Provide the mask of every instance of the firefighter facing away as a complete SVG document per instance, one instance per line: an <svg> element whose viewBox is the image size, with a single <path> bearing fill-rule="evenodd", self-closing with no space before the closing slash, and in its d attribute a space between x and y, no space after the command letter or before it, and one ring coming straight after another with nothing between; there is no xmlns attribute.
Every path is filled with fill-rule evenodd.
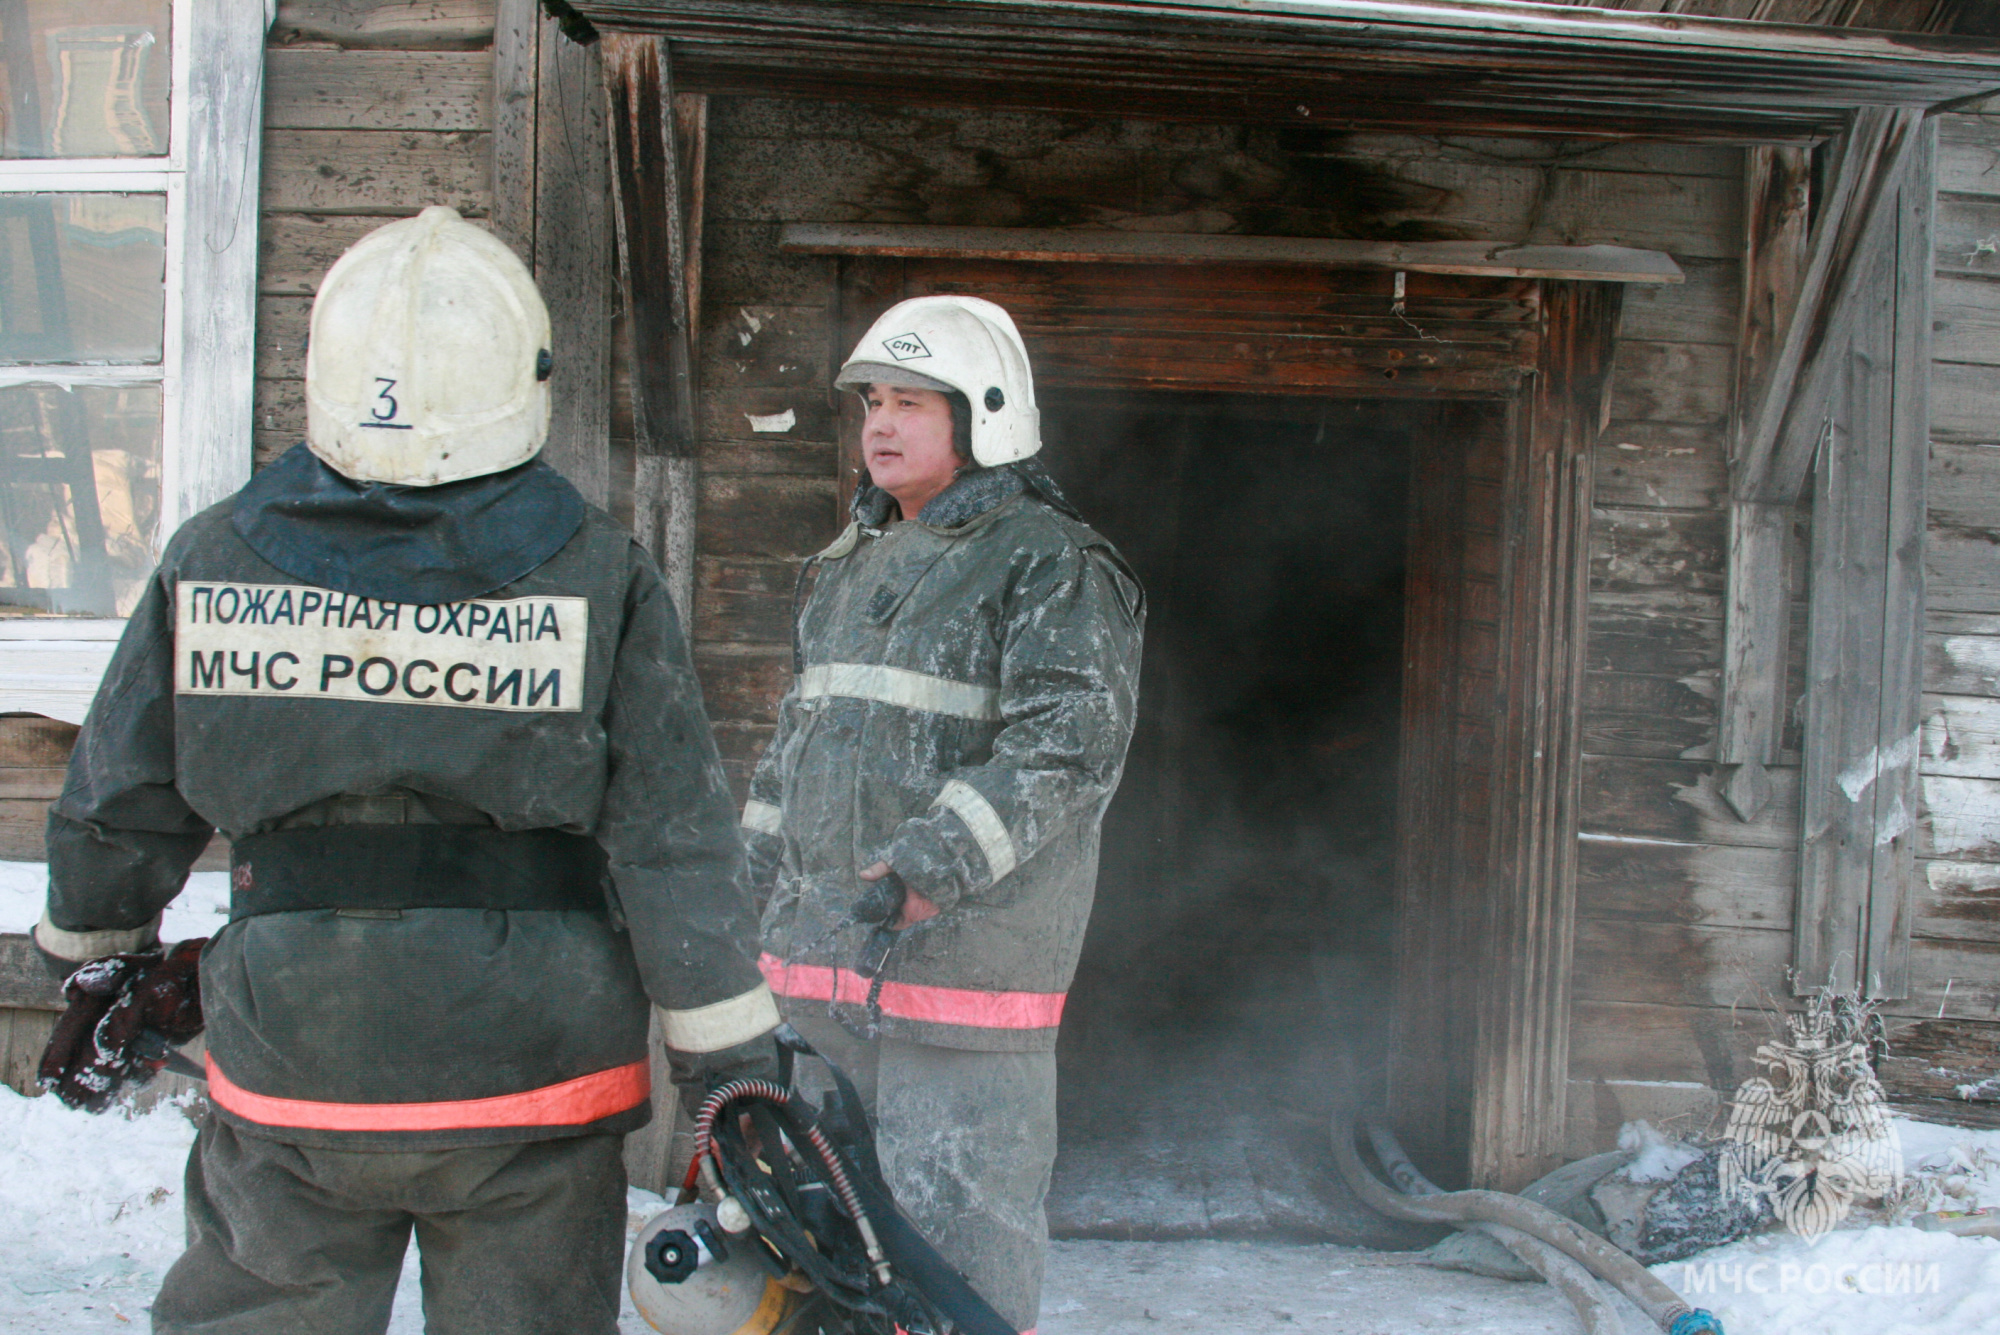
<svg viewBox="0 0 2000 1335"><path fill-rule="evenodd" d="M884 1176L910 1219L1016 1330L1036 1325L1047 1233L1044 1202L1055 1151L1055 1038L1093 897L1101 819L1118 783L1133 724L1144 614L1140 585L1116 550L1082 521L1034 457L1041 443L1030 369L1016 326L1001 307L972 297L913 298L889 310L862 339L836 382L865 396L864 473L847 530L813 561L817 581L796 622L796 672L742 814L755 884L765 894L763 967L788 1021L852 1076L871 1109Z"/></svg>
<svg viewBox="0 0 2000 1335"><path fill-rule="evenodd" d="M211 1107L187 1166L188 1245L152 1307L158 1332L382 1332L411 1230L420 1245L426 1327L433 1332L615 1332L626 1214L620 1139L649 1118L647 1018L657 1004L677 1081L690 1086L776 1072L776 1007L755 963L755 924L734 812L673 606L654 562L537 456L548 432L549 318L525 268L504 245L441 207L360 240L327 274L313 311L307 370L309 438L176 533L116 652L49 818L51 888L37 943L64 961L143 951L213 829L233 840L231 917L200 954ZM44 1076L68 1097L105 1085L104 1072L53 1050Z"/></svg>

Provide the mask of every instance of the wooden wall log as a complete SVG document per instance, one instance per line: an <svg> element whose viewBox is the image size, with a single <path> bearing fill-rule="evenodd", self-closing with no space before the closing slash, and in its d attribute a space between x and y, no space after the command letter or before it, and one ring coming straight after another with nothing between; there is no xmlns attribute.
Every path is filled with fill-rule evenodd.
<svg viewBox="0 0 2000 1335"><path fill-rule="evenodd" d="M280 0L270 36L274 44L301 42L329 43L346 48L386 47L401 50L477 50L486 46L494 34L497 0Z"/></svg>
<svg viewBox="0 0 2000 1335"><path fill-rule="evenodd" d="M415 52L404 50L274 49L266 56L265 123L270 128L447 131L487 131L492 129L493 58L485 52Z"/></svg>

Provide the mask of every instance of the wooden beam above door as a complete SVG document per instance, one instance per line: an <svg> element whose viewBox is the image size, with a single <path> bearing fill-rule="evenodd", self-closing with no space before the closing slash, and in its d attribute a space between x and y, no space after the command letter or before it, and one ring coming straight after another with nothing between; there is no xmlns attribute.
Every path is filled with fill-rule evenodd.
<svg viewBox="0 0 2000 1335"><path fill-rule="evenodd" d="M715 94L804 97L840 101L1019 108L1195 121L1263 122L1329 129L1372 128L1730 142L1808 142L1836 134L1854 106L1933 106L2000 88L2000 67L1990 40L1713 19L1682 13L1606 13L1588 7L1467 0L1429 5L1365 0L700 0L568 0L599 29L655 32L673 41L684 88Z"/></svg>
<svg viewBox="0 0 2000 1335"><path fill-rule="evenodd" d="M1663 252L1608 245L1566 246L1457 241L1404 243L1314 238L889 224L789 223L781 229L780 249L789 253L911 258L980 259L1028 262L1291 265L1498 277L1655 284L1682 283L1684 274L1672 258Z"/></svg>

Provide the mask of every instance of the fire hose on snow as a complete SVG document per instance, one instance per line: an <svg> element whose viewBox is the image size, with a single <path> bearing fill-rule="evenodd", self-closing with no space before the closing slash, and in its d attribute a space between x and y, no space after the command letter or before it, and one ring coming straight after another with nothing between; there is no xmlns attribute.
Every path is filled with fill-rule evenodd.
<svg viewBox="0 0 2000 1335"><path fill-rule="evenodd" d="M1485 1232L1535 1270L1571 1302L1589 1335L1609 1335L1622 1329L1596 1281L1610 1283L1668 1335L1723 1335L1720 1321L1706 1310L1690 1308L1675 1292L1622 1250L1539 1204L1508 1193L1483 1190L1446 1191L1430 1182L1411 1162L1387 1127L1371 1120L1365 1125L1374 1153L1396 1186L1385 1184L1364 1166L1356 1147L1354 1117L1346 1111L1335 1115L1332 1128L1333 1151L1342 1176L1366 1205L1391 1218Z"/></svg>

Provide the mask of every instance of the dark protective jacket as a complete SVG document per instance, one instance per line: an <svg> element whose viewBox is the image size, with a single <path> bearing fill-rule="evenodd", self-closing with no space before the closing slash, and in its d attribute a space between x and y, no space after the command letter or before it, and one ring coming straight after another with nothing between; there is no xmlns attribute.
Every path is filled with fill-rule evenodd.
<svg viewBox="0 0 2000 1335"><path fill-rule="evenodd" d="M81 734L49 826L51 894L37 940L54 955L81 959L146 941L214 828L236 841L233 915L202 957L213 1104L240 1129L296 1143L348 1148L429 1148L633 1129L648 1119L647 1001L660 1005L670 1046L710 1053L761 1034L777 1017L755 964L753 920L735 817L672 603L652 561L606 516L578 502L567 542L504 586L447 602L402 601L318 586L270 563L258 550L278 550L226 502L195 517L175 536L128 626ZM548 885L494 889L508 908L409 906L464 869L464 849L499 856L488 872L530 865L572 875L564 906L528 906ZM464 561L479 545L434 516L410 524ZM394 574L391 558L356 565Z"/></svg>
<svg viewBox="0 0 2000 1335"><path fill-rule="evenodd" d="M780 706L777 730L757 768L743 818L755 878L770 895L763 922L765 976L792 1007L826 1004L850 1024L921 1042L979 1050L1031 1050L1052 1047L1093 899L1101 818L1117 786L1134 722L1143 628L1143 595L1134 575L1106 539L1027 488L1012 468L969 473L927 506L919 522L882 523L889 498L870 487L857 496L857 521L818 558L817 582L798 620L799 670ZM874 958L889 940L855 918L859 871L881 859L943 912L895 936L885 963Z"/></svg>

